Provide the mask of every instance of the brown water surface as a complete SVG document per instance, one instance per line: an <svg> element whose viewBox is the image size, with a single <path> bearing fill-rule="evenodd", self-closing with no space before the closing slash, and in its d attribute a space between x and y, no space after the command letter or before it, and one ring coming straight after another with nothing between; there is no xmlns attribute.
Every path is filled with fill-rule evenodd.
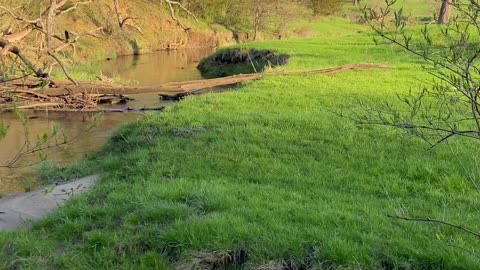
<svg viewBox="0 0 480 270"><path fill-rule="evenodd" d="M142 114L134 113L105 114L99 124L99 128L86 132L92 114L80 113L62 113L30 112L26 114L30 118L28 127L31 142L35 143L36 136L51 132L54 128L58 128L70 138L79 137L77 141L64 147L47 150L48 161L63 164L71 164L78 161L88 154L98 150L119 127L125 124L130 123L142 118ZM207 49L175 51L136 56L127 56L101 63L104 75L132 82L140 86L150 86L169 82L195 80L203 78L196 67L201 59L211 54L213 50ZM0 168L0 194L10 194L21 193L35 185L35 178L34 167L8 169ZM22 147L25 141L23 128L20 122L11 114L0 114L0 121L5 123L10 127L7 137L0 141L0 163L14 156ZM125 106L136 108L154 108L166 105L161 103L156 93L130 95L136 99ZM38 160L38 155L31 155L21 159L21 164L28 164Z"/></svg>
<svg viewBox="0 0 480 270"><path fill-rule="evenodd" d="M54 129L60 130L59 142L63 142L63 133L68 140L78 138L73 142L59 148L57 147L49 149L45 152L49 161L53 161L63 165L71 164L81 159L87 154L98 150L108 139L114 131L123 124L133 122L142 117L142 114L129 113L127 114L106 114L98 120L99 127L89 130L88 127L91 122L92 114L80 113L48 113L42 112L40 113L26 113L29 118L28 128L30 141L34 146L37 141L37 136L41 136L46 133L52 133ZM35 174L33 168L24 166L35 163L41 160L38 153L23 156L15 166L21 166L21 168L10 169L6 168L0 168L0 194L11 194L23 192L35 185ZM1 114L1 121L7 124L9 128L6 138L0 141L0 161L5 161L15 156L20 150L25 143L24 128L18 119L11 114Z"/></svg>
<svg viewBox="0 0 480 270"><path fill-rule="evenodd" d="M165 51L144 55L123 56L111 61L106 61L103 65L103 74L109 77L119 77L142 86L147 86L158 85L163 83L195 80L202 79L200 72L196 68L199 62L214 51L212 49L194 49L189 50Z"/></svg>

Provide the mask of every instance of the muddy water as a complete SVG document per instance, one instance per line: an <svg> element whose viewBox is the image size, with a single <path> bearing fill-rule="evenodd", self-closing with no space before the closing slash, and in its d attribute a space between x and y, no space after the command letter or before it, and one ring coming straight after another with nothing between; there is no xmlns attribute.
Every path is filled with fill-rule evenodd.
<svg viewBox="0 0 480 270"><path fill-rule="evenodd" d="M201 79L201 74L196 68L200 60L214 52L212 49L199 49L195 50L190 50L170 51L158 52L154 54L134 56L126 56L110 61L106 61L103 66L103 74L109 77L119 77L137 84L145 86L150 86L175 81L185 81Z"/></svg>
<svg viewBox="0 0 480 270"><path fill-rule="evenodd" d="M109 136L122 125L133 122L141 118L143 114L135 113L105 114L99 124L99 128L87 132L86 128L92 115L81 113L50 113L41 112L26 114L30 117L29 124L30 142L35 143L37 136L58 128L70 138L79 137L76 142L61 149L55 148L48 151L48 161L63 164L70 164L97 150L108 140ZM201 59L211 54L213 50L185 50L187 51L163 52L147 55L122 57L102 63L103 69L103 74L109 77L120 78L125 81L141 86L155 85L168 82L202 79L196 67ZM35 186L35 173L32 167L17 169L6 169L0 168L0 194L11 194L20 193ZM14 156L21 148L25 141L23 128L19 121L11 114L0 114L0 121L10 126L7 137L0 141L0 163ZM154 108L165 105L160 102L157 93L142 94L131 95L136 100L126 105L135 108ZM21 159L21 164L28 164L38 160L38 155L32 155Z"/></svg>
<svg viewBox="0 0 480 270"><path fill-rule="evenodd" d="M63 141L63 133L70 140L75 138L79 139L65 146L53 148L45 152L49 161L53 161L64 165L73 163L84 157L84 155L93 152L103 145L112 133L122 124L132 122L141 118L142 114L105 114L98 122L99 127L88 131L88 126L91 122L92 114L82 114L48 113L26 113L29 118L28 128L30 135L28 139L34 146L37 141L37 136L46 133L52 133L54 129L60 130L59 142ZM41 160L38 153L22 157L16 165L23 168L8 169L0 168L0 193L5 194L11 194L23 192L27 189L34 188L35 184L35 174L31 167L21 167ZM22 147L25 141L24 129L21 123L11 114L1 114L2 121L9 126L7 137L0 141L0 161L5 161L16 155Z"/></svg>

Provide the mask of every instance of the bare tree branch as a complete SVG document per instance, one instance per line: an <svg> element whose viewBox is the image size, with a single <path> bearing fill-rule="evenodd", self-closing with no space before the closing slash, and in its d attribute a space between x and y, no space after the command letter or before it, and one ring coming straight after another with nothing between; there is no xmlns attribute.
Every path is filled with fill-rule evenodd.
<svg viewBox="0 0 480 270"><path fill-rule="evenodd" d="M124 26L128 26L134 29L140 33L140 34L144 35L144 33L139 27L132 24L127 23L128 20L134 20L138 18L134 17L128 16L124 18L123 19L120 11L120 7L119 0L114 0L114 8L117 18L118 23L120 28L123 28Z"/></svg>
<svg viewBox="0 0 480 270"><path fill-rule="evenodd" d="M22 54L21 50L17 47L12 45L8 42L4 40L0 39L0 48L6 49L10 52L18 56L23 63L31 70L32 70L35 75L40 78L47 78L50 76L44 72L40 69L36 68L34 64L24 55Z"/></svg>
<svg viewBox="0 0 480 270"><path fill-rule="evenodd" d="M387 217L395 219L398 219L407 221L411 221L427 223L435 223L451 227L469 234L474 236L478 238L480 238L480 233L459 225L451 223L446 221L428 218L413 218L390 215L387 215Z"/></svg>
<svg viewBox="0 0 480 270"><path fill-rule="evenodd" d="M59 16L73 11L77 9L78 7L82 5L86 5L92 3L92 1L91 0L89 1L78 2L73 5L73 6L69 8L64 10L56 11L56 12L55 16Z"/></svg>
<svg viewBox="0 0 480 270"><path fill-rule="evenodd" d="M193 17L196 20L194 21L198 21L197 17L191 12L183 6L180 2L176 1L168 0L163 0L167 3L170 10L171 16L171 18L175 21L182 27L184 31L188 32L191 28L186 26L176 17L175 12L174 6L178 6L189 15Z"/></svg>
<svg viewBox="0 0 480 270"><path fill-rule="evenodd" d="M88 35L97 36L93 33L99 30L99 28L93 30L82 34L76 34L74 39L70 39L70 32L65 30L65 38L62 37L54 33L55 18L62 15L76 10L79 6L86 5L93 2L92 0L75 2L73 5L65 9L62 9L70 0L50 0L47 8L42 12L38 18L32 20L16 14L10 9L0 5L0 9L3 10L18 22L25 25L21 30L3 35L0 45L2 49L2 54L6 54L8 52L15 54L31 69L32 69L37 77L44 78L49 76L39 69L35 68L31 61L26 58L21 52L19 48L9 44L23 39L33 31L38 31L45 39L45 49L42 48L42 39L40 39L40 45L37 52L44 52L54 60L60 67L67 78L75 84L77 84L69 74L61 60L55 54L70 46L75 50L74 42L75 44L81 36ZM55 48L54 45L54 39L62 42L63 43Z"/></svg>

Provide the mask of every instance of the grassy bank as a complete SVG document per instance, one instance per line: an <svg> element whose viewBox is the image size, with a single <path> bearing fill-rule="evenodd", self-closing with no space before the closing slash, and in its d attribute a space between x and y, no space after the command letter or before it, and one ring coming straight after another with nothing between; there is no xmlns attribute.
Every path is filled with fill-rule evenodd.
<svg viewBox="0 0 480 270"><path fill-rule="evenodd" d="M225 266L268 269L433 269L480 269L477 257L463 249L480 249L478 240L446 227L397 221L385 217L390 213L441 218L475 228L480 220L478 195L471 186L460 163L452 159L451 146L468 167L468 158L478 146L465 141L454 141L427 153L426 145L395 130L357 126L329 112L344 106L355 109L358 98L375 102L396 101L396 94L417 88L429 79L416 59L387 45L375 46L367 28L336 19L315 24L316 38L248 44L255 49L273 49L292 56L285 70L304 70L356 63L380 63L392 65L393 69L363 71L326 76L304 76L270 77L230 92L190 98L167 109L165 113L148 115L142 120L119 131L101 151L77 166L57 172L72 176L102 171L108 174L93 192L74 201L34 226L32 231L0 234L0 266L6 268L57 269L167 269L171 268L190 269L195 266L209 266L213 269Z"/></svg>

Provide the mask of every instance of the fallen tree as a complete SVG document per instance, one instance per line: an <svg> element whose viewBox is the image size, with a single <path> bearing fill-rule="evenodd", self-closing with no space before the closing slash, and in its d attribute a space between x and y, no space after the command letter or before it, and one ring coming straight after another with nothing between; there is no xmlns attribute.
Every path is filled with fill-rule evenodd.
<svg viewBox="0 0 480 270"><path fill-rule="evenodd" d="M85 111L89 112L96 111L106 111L103 109L98 107L99 104L109 104L113 105L126 103L132 99L127 96L122 95L82 93L69 93L64 95L50 96L47 94L43 94L38 91L22 90L14 89L0 91L0 111L9 111L29 109L46 109L60 111Z"/></svg>
<svg viewBox="0 0 480 270"><path fill-rule="evenodd" d="M50 96L64 95L68 93L74 93L95 92L101 94L120 94L125 95L143 93L157 93L167 95L173 95L181 93L186 93L193 92L204 89L229 86L241 83L253 81L267 77L276 76L301 75L314 75L321 74L328 75L345 72L370 69L381 69L390 68L390 66L378 64L354 64L331 68L303 71L292 71L264 73L246 74L236 75L222 78L198 80L182 82L175 82L167 83L155 86L135 87L102 83L87 82L81 83L77 86L67 82L57 82L55 86L50 88L44 89L40 92ZM0 86L0 91L3 89Z"/></svg>
<svg viewBox="0 0 480 270"><path fill-rule="evenodd" d="M192 94L200 94L211 89L225 87L273 76L310 75L315 75L319 74L330 75L338 73L369 69L390 68L389 66L378 64L355 64L332 68L304 71L289 71L238 75L213 79L198 80L183 82L172 82L156 86L140 87L131 87L102 82L86 82L75 85L70 82L57 82L52 87L46 88L39 88L38 82L22 82L20 85L13 82L4 86L0 86L0 110L11 110L15 107L19 109L38 109L40 108L59 111L104 111L97 105L103 103L116 104L125 103L132 99L125 95L129 94L150 93L158 93L162 100L169 100L178 101Z"/></svg>

